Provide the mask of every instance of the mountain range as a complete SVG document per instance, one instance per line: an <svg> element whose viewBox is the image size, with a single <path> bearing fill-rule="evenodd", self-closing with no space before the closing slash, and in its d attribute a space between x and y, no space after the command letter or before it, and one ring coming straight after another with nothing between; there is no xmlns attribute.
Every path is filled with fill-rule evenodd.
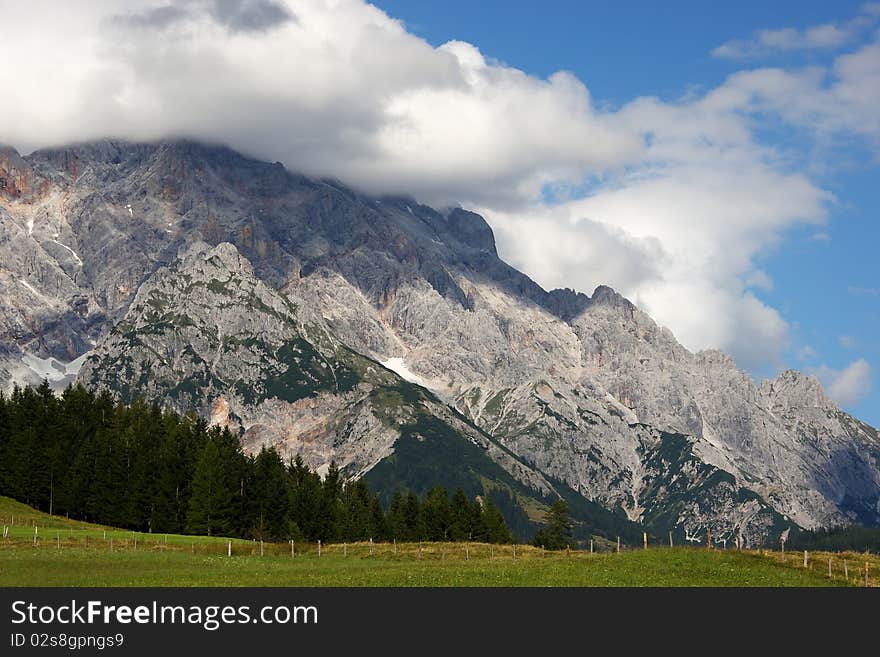
<svg viewBox="0 0 880 657"><path fill-rule="evenodd" d="M786 526L814 528L853 523L880 526L880 438L878 431L839 409L813 377L791 370L758 384L720 351L690 352L665 328L609 287L599 286L589 295L567 289L547 291L498 257L492 230L483 218L462 208L435 210L406 197L373 198L334 180L316 180L217 146L185 141L139 144L105 141L35 152L25 157L0 147L0 384L4 389L48 378L58 389L73 381L111 393L126 403L139 396L232 427L250 452L268 444L321 470L333 460L350 476L364 476L385 495L397 487L461 486L471 495L493 495L513 528L523 535L555 497L563 496L585 533L675 535L681 540L704 541L707 529L720 540L770 541Z"/></svg>

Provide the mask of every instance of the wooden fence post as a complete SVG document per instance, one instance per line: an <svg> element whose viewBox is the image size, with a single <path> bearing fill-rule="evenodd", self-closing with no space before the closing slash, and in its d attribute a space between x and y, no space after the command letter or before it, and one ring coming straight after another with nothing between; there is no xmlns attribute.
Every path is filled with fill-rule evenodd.
<svg viewBox="0 0 880 657"><path fill-rule="evenodd" d="M808 551L804 549L804 553L803 566L806 569L808 566Z"/></svg>
<svg viewBox="0 0 880 657"><path fill-rule="evenodd" d="M669 531L669 543L670 547L673 547L673 538L672 531Z"/></svg>
<svg viewBox="0 0 880 657"><path fill-rule="evenodd" d="M227 545L227 556L230 557L232 556L232 544L231 540L228 540Z"/></svg>
<svg viewBox="0 0 880 657"><path fill-rule="evenodd" d="M707 549L710 550L712 549L711 530L707 526Z"/></svg>
<svg viewBox="0 0 880 657"><path fill-rule="evenodd" d="M466 561L469 561L469 543L466 543Z"/></svg>
<svg viewBox="0 0 880 657"><path fill-rule="evenodd" d="M643 548L647 550L648 544L647 534L645 530L643 533Z"/></svg>
<svg viewBox="0 0 880 657"><path fill-rule="evenodd" d="M35 548L37 546L38 534L38 530L35 524L34 526L33 544Z"/></svg>
<svg viewBox="0 0 880 657"><path fill-rule="evenodd" d="M260 556L263 557L264 555L264 543L262 537L260 540Z"/></svg>
<svg viewBox="0 0 880 657"><path fill-rule="evenodd" d="M347 557L347 542L344 542L343 547L343 555L346 559Z"/></svg>
<svg viewBox="0 0 880 657"><path fill-rule="evenodd" d="M618 535L617 540L617 553L619 554L621 550L621 545L620 538Z"/></svg>
<svg viewBox="0 0 880 657"><path fill-rule="evenodd" d="M369 540L369 544L370 556L372 557L374 553L374 546L372 537L371 536Z"/></svg>
<svg viewBox="0 0 880 657"><path fill-rule="evenodd" d="M295 557L295 553L294 542L291 538L290 542L290 546L291 558L293 558Z"/></svg>
<svg viewBox="0 0 880 657"><path fill-rule="evenodd" d="M590 554L593 554L594 552L594 542L592 538L590 540Z"/></svg>
<svg viewBox="0 0 880 657"><path fill-rule="evenodd" d="M396 542L396 538L394 538L393 541L393 553L396 557L397 551Z"/></svg>
<svg viewBox="0 0 880 657"><path fill-rule="evenodd" d="M847 582L849 582L848 573L848 564L846 560L844 560L844 568L845 578Z"/></svg>
<svg viewBox="0 0 880 657"><path fill-rule="evenodd" d="M58 532L56 532L56 541L57 549L61 550L60 537L60 531Z"/></svg>
<svg viewBox="0 0 880 657"><path fill-rule="evenodd" d="M514 543L512 547L513 549L512 553L513 555L513 561L517 560L516 559L516 546Z"/></svg>
<svg viewBox="0 0 880 657"><path fill-rule="evenodd" d="M832 559L833 558L829 557L828 564L828 577L832 579Z"/></svg>
<svg viewBox="0 0 880 657"><path fill-rule="evenodd" d="M321 551L322 545L320 538L318 541L318 557L321 557L322 549Z"/></svg>

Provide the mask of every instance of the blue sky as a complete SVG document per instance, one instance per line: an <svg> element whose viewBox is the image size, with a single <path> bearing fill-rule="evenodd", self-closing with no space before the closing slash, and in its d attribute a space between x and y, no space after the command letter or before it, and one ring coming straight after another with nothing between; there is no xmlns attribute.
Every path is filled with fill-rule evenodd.
<svg viewBox="0 0 880 657"><path fill-rule="evenodd" d="M634 301L692 350L720 348L759 379L791 366L818 375L833 399L867 421L880 426L879 272L876 257L880 126L880 0L845 2L543 2L355 0L268 0L243 4L181 0L85 0L75 3L33 0L5 13L0 54L17 65L0 68L5 105L0 140L22 151L109 136L137 141L183 135L218 143L313 176L331 176L372 194L408 194L439 208L459 204L482 213L493 227L501 256L547 288L570 287L589 293L599 284L610 285Z"/></svg>
<svg viewBox="0 0 880 657"><path fill-rule="evenodd" d="M797 67L828 64L836 54L856 48L870 37L870 30L841 48L777 52L743 60L712 56L713 49L734 39L746 39L760 29L800 28L847 21L858 14L863 3L818 1L709 3L700 1L591 3L563 0L520 2L448 0L438 3L380 0L377 4L393 16L404 21L408 29L436 46L453 39L474 43L485 55L542 78L562 69L572 71L590 90L595 104L617 108L640 96L657 96L668 101L719 85L735 71L766 66ZM778 310L790 326L780 363L750 368L760 377L781 366L798 368L829 376L862 358L869 362L872 381L880 370L880 267L877 255L880 235L877 151L847 142L817 154L815 142L794 128L769 125L767 142L784 144L796 154L792 168L803 170L822 188L834 194L826 227L797 227L783 232L782 239L761 249L755 259L773 282L772 289L755 289L756 296ZM880 427L880 385L875 385L858 401L847 406L860 417Z"/></svg>

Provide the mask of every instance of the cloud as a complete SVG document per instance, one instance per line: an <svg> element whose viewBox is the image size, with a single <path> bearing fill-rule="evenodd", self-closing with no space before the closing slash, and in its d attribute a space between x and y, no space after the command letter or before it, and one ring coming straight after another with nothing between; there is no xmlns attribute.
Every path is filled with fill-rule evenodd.
<svg viewBox="0 0 880 657"><path fill-rule="evenodd" d="M865 359L860 358L841 370L835 370L824 365L817 369L815 373L823 383L829 397L841 406L853 406L863 399L871 390L871 367Z"/></svg>
<svg viewBox="0 0 880 657"><path fill-rule="evenodd" d="M579 182L638 160L643 150L643 138L594 107L588 90L575 76L561 71L544 80L487 60L474 45L452 41L436 49L375 7L358 0L251 0L243 2L192 0L168 4L133 0L120 15L118 3L99 1L76 3L75 9L45 0L34 0L6 13L0 55L18 65L0 68L5 108L0 140L26 150L78 140L111 137L145 140L179 136L223 142L237 149L312 175L337 177L373 193L412 193L427 202L484 201L502 205L533 198L547 181Z"/></svg>
<svg viewBox="0 0 880 657"><path fill-rule="evenodd" d="M239 151L315 176L332 176L371 193L407 193L434 205L462 204L482 211L496 231L502 255L546 287L575 287L588 292L601 282L614 286L667 326L690 348L724 348L747 368L773 365L789 342L787 320L751 292L773 284L754 262L780 244L791 227L808 223L821 232L834 197L804 173L803 155L791 150L791 141L853 139L869 148L880 144L880 42L865 43L826 66L795 69L765 68L734 73L720 85L682 99L637 98L616 109L595 103L585 83L565 70L541 79L490 59L474 45L456 40L436 47L408 32L403 24L361 0L149 0L76 2L0 0L4 24L0 58L16 65L0 67L4 104L0 140L23 150L106 137L147 140L181 136L225 143ZM830 50L854 22L760 37L779 49L804 41ZM766 142L766 129L798 131L784 148Z"/></svg>
<svg viewBox="0 0 880 657"><path fill-rule="evenodd" d="M731 40L714 49L712 55L719 58L738 60L767 57L775 53L816 50L832 50L837 49L853 41L873 26L880 15L880 8L877 3L869 3L862 6L860 13L854 18L841 24L830 23L799 29L789 27L778 29L763 29L755 31L749 38Z"/></svg>
<svg viewBox="0 0 880 657"><path fill-rule="evenodd" d="M817 356L817 351L809 345L804 345L796 350L796 356L799 361L806 361L811 360Z"/></svg>
<svg viewBox="0 0 880 657"><path fill-rule="evenodd" d="M762 270L755 270L750 273L745 282L746 287L761 289L769 291L773 289L774 285L772 280L768 274Z"/></svg>
<svg viewBox="0 0 880 657"><path fill-rule="evenodd" d="M873 287L857 286L850 285L847 288L848 293L855 296L871 296L873 297L880 296L880 288Z"/></svg>

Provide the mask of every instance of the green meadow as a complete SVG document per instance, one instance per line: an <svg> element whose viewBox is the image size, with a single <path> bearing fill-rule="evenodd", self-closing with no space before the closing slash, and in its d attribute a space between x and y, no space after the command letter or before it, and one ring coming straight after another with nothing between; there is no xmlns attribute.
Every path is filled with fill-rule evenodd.
<svg viewBox="0 0 880 657"><path fill-rule="evenodd" d="M727 586L748 587L864 585L864 562L869 560L869 581L875 586L880 564L877 556L812 554L805 569L801 555L747 551L677 548L628 549L591 554L583 551L546 552L530 546L501 546L476 543L337 544L320 546L316 544L271 544L214 537L133 533L44 514L6 498L0 498L0 524L8 528L8 537L0 541L0 586L444 586L625 586ZM843 561L847 562L849 581L844 578ZM828 558L832 559L832 574L828 574Z"/></svg>

